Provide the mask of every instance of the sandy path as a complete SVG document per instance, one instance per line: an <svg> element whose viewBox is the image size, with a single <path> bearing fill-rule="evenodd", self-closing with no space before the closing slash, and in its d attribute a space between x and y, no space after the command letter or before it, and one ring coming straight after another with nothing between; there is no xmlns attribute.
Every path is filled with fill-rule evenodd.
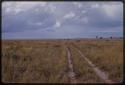
<svg viewBox="0 0 125 85"><path fill-rule="evenodd" d="M74 46L78 52L81 56L81 57L85 59L92 68L93 70L97 75L98 76L107 83L115 83L113 81L108 78L108 74L106 74L106 73L102 71L97 67L87 58L86 58L76 45ZM74 45L74 44L73 43L73 45Z"/></svg>
<svg viewBox="0 0 125 85"><path fill-rule="evenodd" d="M67 47L66 48L68 60L68 64L69 70L68 75L70 79L70 82L73 83L77 83L75 75L76 75L74 72L73 67L73 63L72 62L70 49Z"/></svg>

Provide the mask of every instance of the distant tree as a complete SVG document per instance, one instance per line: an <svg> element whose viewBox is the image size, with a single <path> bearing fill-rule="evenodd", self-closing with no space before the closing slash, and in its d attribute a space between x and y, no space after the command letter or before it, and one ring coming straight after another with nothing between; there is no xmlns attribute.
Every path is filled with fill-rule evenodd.
<svg viewBox="0 0 125 85"><path fill-rule="evenodd" d="M112 39L112 36L109 38Z"/></svg>
<svg viewBox="0 0 125 85"><path fill-rule="evenodd" d="M98 37L99 36L96 36L96 40Z"/></svg>
<svg viewBox="0 0 125 85"><path fill-rule="evenodd" d="M103 37L100 37L100 39L103 39Z"/></svg>

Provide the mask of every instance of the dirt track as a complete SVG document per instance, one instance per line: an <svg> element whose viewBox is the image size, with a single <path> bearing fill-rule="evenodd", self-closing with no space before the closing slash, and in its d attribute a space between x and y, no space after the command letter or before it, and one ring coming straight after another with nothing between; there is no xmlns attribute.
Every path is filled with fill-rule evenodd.
<svg viewBox="0 0 125 85"><path fill-rule="evenodd" d="M75 77L75 75L76 75L74 71L73 64L71 57L73 57L71 55L70 48L66 47L67 54L68 60L68 64L69 70L68 75L70 79L70 82L73 83L77 83L77 81Z"/></svg>
<svg viewBox="0 0 125 85"><path fill-rule="evenodd" d="M84 55L74 43L73 45L74 47L81 56L79 57L81 57L86 61L87 61L89 65L97 75L99 77L101 77L99 78L103 80L107 83L115 83L113 81L108 78L108 74L106 74L106 73L102 71L97 67L86 57Z"/></svg>

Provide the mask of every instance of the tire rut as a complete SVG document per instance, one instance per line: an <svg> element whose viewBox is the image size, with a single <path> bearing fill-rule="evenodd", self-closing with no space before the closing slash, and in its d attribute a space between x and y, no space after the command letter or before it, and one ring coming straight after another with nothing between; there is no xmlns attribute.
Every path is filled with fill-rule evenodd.
<svg viewBox="0 0 125 85"><path fill-rule="evenodd" d="M74 69L72 60L71 56L72 58L70 48L68 47L66 47L67 54L68 60L68 65L69 71L68 72L68 76L70 80L70 83L77 83L76 76L76 72L75 74Z"/></svg>
<svg viewBox="0 0 125 85"><path fill-rule="evenodd" d="M101 77L99 78L103 80L107 83L115 83L113 81L109 79L107 74L106 73L102 71L92 63L89 59L84 56L84 55L74 43L73 45L74 47L85 61L87 61L87 62L89 65L97 75L99 77Z"/></svg>

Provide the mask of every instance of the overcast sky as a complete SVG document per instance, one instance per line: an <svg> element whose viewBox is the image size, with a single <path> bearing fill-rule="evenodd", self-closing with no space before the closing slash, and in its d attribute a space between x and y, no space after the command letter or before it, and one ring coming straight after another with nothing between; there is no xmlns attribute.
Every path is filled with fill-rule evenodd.
<svg viewBox="0 0 125 85"><path fill-rule="evenodd" d="M67 38L95 38L95 36L110 37L110 36L117 37L122 37L123 35L123 3L121 2L72 2L30 2L17 2L13 1L15 2L8 1L10 2L3 2L2 5L2 39L40 39Z"/></svg>

